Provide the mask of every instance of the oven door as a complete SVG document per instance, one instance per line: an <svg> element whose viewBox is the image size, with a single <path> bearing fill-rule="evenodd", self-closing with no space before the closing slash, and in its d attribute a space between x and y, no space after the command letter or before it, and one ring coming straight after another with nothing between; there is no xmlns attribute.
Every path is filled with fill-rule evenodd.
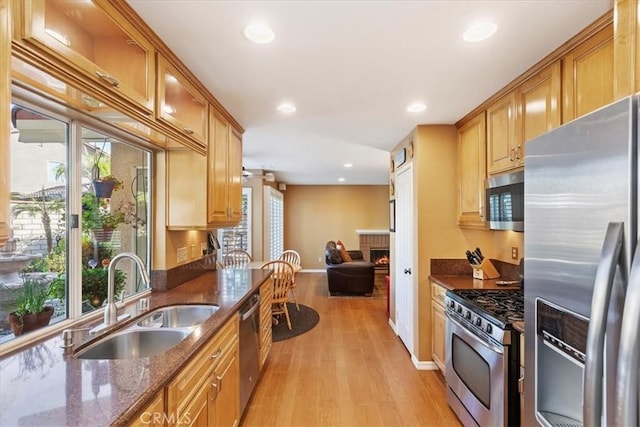
<svg viewBox="0 0 640 427"><path fill-rule="evenodd" d="M465 327L447 312L446 339L447 350L445 375L448 388L448 403L465 425L472 425L472 421L479 426L505 426L507 418L507 380L508 367L506 353L508 347L498 346L479 337Z"/></svg>

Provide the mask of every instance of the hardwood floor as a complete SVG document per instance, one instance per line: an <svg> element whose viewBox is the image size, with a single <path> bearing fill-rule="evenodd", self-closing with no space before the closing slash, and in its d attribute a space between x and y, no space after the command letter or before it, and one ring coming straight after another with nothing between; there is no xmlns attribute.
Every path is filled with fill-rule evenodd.
<svg viewBox="0 0 640 427"><path fill-rule="evenodd" d="M388 324L385 298L369 299L362 297L329 298L325 273L299 273L296 278L298 302L316 309L321 319L314 329L298 337L274 343L263 375L256 388L240 425L247 426L460 426L459 421L446 403L444 379L439 371L420 371L415 369L405 348Z"/></svg>

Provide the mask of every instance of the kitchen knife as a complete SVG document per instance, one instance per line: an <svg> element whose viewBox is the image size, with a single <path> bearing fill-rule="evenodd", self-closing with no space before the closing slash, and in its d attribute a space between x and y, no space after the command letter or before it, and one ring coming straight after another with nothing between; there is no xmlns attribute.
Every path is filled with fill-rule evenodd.
<svg viewBox="0 0 640 427"><path fill-rule="evenodd" d="M476 260L475 258L469 250L468 250L465 252L467 259L471 265L476 265Z"/></svg>
<svg viewBox="0 0 640 427"><path fill-rule="evenodd" d="M467 258L472 265L479 265L481 262L477 256L473 253L471 251L467 250L466 253L467 254Z"/></svg>
<svg viewBox="0 0 640 427"><path fill-rule="evenodd" d="M481 251L479 247L476 247L474 253L478 258L480 261L481 263L484 259L484 256Z"/></svg>

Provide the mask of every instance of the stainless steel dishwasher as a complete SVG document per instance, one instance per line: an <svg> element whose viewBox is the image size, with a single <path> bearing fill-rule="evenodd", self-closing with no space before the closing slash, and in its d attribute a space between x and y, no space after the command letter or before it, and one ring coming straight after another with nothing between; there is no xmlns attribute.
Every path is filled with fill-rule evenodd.
<svg viewBox="0 0 640 427"><path fill-rule="evenodd" d="M260 298L259 294L254 294L241 308L239 312L240 320L239 334L240 388L240 413L243 413L259 377L259 325L260 313L259 308Z"/></svg>

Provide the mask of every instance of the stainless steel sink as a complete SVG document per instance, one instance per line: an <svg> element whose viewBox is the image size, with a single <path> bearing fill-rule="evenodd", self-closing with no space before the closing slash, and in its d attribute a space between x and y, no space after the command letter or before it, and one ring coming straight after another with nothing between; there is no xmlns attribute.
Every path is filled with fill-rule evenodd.
<svg viewBox="0 0 640 427"><path fill-rule="evenodd" d="M182 328L195 327L201 324L215 313L219 307L215 305L174 305L157 309L152 311L140 320L136 325L140 327L169 328Z"/></svg>
<svg viewBox="0 0 640 427"><path fill-rule="evenodd" d="M115 333L80 351L75 357L82 359L127 359L148 357L162 353L177 345L189 335L193 331L190 329L127 329L123 331Z"/></svg>

